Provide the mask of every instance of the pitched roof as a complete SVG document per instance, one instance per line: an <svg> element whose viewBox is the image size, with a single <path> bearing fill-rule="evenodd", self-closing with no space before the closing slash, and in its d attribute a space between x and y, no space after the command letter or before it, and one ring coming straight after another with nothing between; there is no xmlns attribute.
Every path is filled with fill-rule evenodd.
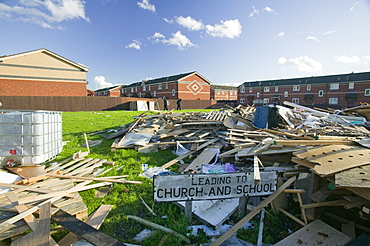
<svg viewBox="0 0 370 246"><path fill-rule="evenodd" d="M3 56L0 56L0 61L1 61L14 58L21 56L37 53L45 53L50 55L54 57L72 65L86 72L88 72L88 68L82 64L76 63L59 55L44 48L40 48L42 49L33 50L33 51L24 52L16 54Z"/></svg>
<svg viewBox="0 0 370 246"><path fill-rule="evenodd" d="M115 85L115 86L103 88L96 90L94 91L96 92L105 91L109 91L113 89L115 89L119 87L121 87L121 85Z"/></svg>
<svg viewBox="0 0 370 246"><path fill-rule="evenodd" d="M363 81L370 80L370 72L352 73L344 74L331 75L319 76L303 77L299 78L281 79L270 80L245 82L238 87L245 86L249 87L250 86L264 86L287 85L297 85L304 84L327 83L336 83L345 82Z"/></svg>
<svg viewBox="0 0 370 246"><path fill-rule="evenodd" d="M237 90L238 87L237 86L233 86L219 85L211 85L211 89L216 89L231 90L235 90L233 89Z"/></svg>
<svg viewBox="0 0 370 246"><path fill-rule="evenodd" d="M195 74L197 75L209 83L211 83L211 82L197 72L196 71L192 71L194 72L191 72L180 74L169 76L154 79L144 80L139 82L135 82L128 85L123 86L125 87L140 86L142 86L143 82L146 85L150 84L154 84L168 82L175 82L185 78L191 75Z"/></svg>

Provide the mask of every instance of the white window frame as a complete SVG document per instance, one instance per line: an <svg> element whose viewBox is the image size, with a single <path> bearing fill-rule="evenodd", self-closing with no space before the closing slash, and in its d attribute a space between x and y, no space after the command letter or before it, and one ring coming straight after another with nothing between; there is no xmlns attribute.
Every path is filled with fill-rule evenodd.
<svg viewBox="0 0 370 246"><path fill-rule="evenodd" d="M338 98L329 98L328 104L329 103L331 105L337 105L338 103Z"/></svg>
<svg viewBox="0 0 370 246"><path fill-rule="evenodd" d="M299 98L292 98L292 103L299 104Z"/></svg>
<svg viewBox="0 0 370 246"><path fill-rule="evenodd" d="M156 97L156 91L153 91L153 97Z"/></svg>
<svg viewBox="0 0 370 246"><path fill-rule="evenodd" d="M280 87L276 86L275 87L275 92L278 92L278 88Z"/></svg>
<svg viewBox="0 0 370 246"><path fill-rule="evenodd" d="M319 90L318 93L318 97L323 97L324 95L324 90Z"/></svg>
<svg viewBox="0 0 370 246"><path fill-rule="evenodd" d="M264 87L264 92L270 92L270 87Z"/></svg>
<svg viewBox="0 0 370 246"><path fill-rule="evenodd" d="M364 96L370 96L370 88L366 88L364 92Z"/></svg>
<svg viewBox="0 0 370 246"><path fill-rule="evenodd" d="M165 88L167 91L168 87L168 83L165 84Z"/></svg>
<svg viewBox="0 0 370 246"><path fill-rule="evenodd" d="M288 91L284 91L284 96L286 99L289 95L289 92Z"/></svg>
<svg viewBox="0 0 370 246"><path fill-rule="evenodd" d="M330 90L339 90L339 83L331 83L330 86Z"/></svg>
<svg viewBox="0 0 370 246"><path fill-rule="evenodd" d="M354 88L355 83L353 82L349 82L348 87L348 89L353 90L351 89L355 89Z"/></svg>
<svg viewBox="0 0 370 246"><path fill-rule="evenodd" d="M245 103L245 99L244 98L240 98L240 103Z"/></svg>
<svg viewBox="0 0 370 246"><path fill-rule="evenodd" d="M307 85L307 91L311 91L311 85Z"/></svg>
<svg viewBox="0 0 370 246"><path fill-rule="evenodd" d="M257 92L256 95L257 98L261 97L260 96L260 92Z"/></svg>
<svg viewBox="0 0 370 246"><path fill-rule="evenodd" d="M216 94L219 95L220 95L220 91L218 90L216 90Z"/></svg>
<svg viewBox="0 0 370 246"><path fill-rule="evenodd" d="M251 87L249 87L249 93L252 93L253 92L253 88Z"/></svg>
<svg viewBox="0 0 370 246"><path fill-rule="evenodd" d="M148 91L152 90L151 89L151 86L149 84L148 86Z"/></svg>
<svg viewBox="0 0 370 246"><path fill-rule="evenodd" d="M134 87L131 87L131 93L135 92L134 91Z"/></svg>
<svg viewBox="0 0 370 246"><path fill-rule="evenodd" d="M145 85L142 87L143 91L146 91L146 86Z"/></svg>
<svg viewBox="0 0 370 246"><path fill-rule="evenodd" d="M158 84L158 90L162 90L162 84Z"/></svg>
<svg viewBox="0 0 370 246"><path fill-rule="evenodd" d="M300 85L293 85L293 91L300 91Z"/></svg>
<svg viewBox="0 0 370 246"><path fill-rule="evenodd" d="M264 98L263 101L264 103L268 104L269 102L269 98Z"/></svg>
<svg viewBox="0 0 370 246"><path fill-rule="evenodd" d="M245 86L241 86L240 89L240 93L245 93Z"/></svg>
<svg viewBox="0 0 370 246"><path fill-rule="evenodd" d="M177 94L176 93L175 89L172 89L172 95L173 97Z"/></svg>

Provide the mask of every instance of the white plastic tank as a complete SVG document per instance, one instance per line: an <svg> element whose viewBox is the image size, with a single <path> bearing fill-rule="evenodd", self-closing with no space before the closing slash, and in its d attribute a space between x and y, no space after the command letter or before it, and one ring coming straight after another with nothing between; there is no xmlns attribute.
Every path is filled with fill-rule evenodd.
<svg viewBox="0 0 370 246"><path fill-rule="evenodd" d="M0 110L0 163L3 165L12 160L18 164L27 165L33 165L40 164L57 156L62 150L62 119L61 112L51 111L20 111Z"/></svg>

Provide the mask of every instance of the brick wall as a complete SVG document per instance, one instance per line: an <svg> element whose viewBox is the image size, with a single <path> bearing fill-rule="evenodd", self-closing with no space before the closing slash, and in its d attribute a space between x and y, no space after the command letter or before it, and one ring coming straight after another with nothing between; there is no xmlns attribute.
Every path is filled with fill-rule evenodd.
<svg viewBox="0 0 370 246"><path fill-rule="evenodd" d="M0 95L3 96L86 96L87 92L86 83L78 82L62 82L44 81L22 80L14 80L0 79Z"/></svg>

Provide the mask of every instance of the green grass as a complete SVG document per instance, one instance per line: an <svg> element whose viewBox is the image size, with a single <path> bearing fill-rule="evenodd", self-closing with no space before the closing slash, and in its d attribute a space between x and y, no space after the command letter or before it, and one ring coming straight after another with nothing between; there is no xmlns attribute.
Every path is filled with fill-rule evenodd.
<svg viewBox="0 0 370 246"><path fill-rule="evenodd" d="M111 146L114 140L108 140L98 135L88 135L88 140L103 140L102 144L90 148L90 153L89 157L109 160L115 162L115 169L108 172L103 176L129 175L128 180L142 181L142 184L113 184L111 190L108 195L102 198L96 198L96 190L87 190L80 193L88 209L89 214L103 204L115 205L104 222L100 230L116 239L126 243L139 244L146 246L156 246L166 234L157 230L156 234L140 243L135 242L131 239L144 229L153 229L127 218L127 215L134 215L172 229L186 236L188 224L185 219L184 211L172 203L154 203L152 181L138 175L142 173L141 164L148 163L150 167L160 166L177 157L170 149L142 155L133 149L118 149L112 153ZM85 142L84 135L96 131L105 131L111 129L117 129L121 126L133 122L133 117L143 113L138 111L104 111L100 112L62 112L63 124L63 141L67 141L62 152L54 161L61 161L70 157L78 151L87 151L87 149L80 146ZM283 236L280 231L287 231L282 228L278 229L283 224L284 218L275 216L271 213L266 213L265 224L264 243L275 243ZM248 242L256 243L258 231L258 220L254 219L256 227L248 230L242 229L238 231L238 236ZM167 246L186 245L182 240L169 234L163 245ZM209 241L205 235L188 237L197 245ZM140 195L158 216L152 215L142 203L139 197ZM53 234L56 239L60 239L66 232ZM176 164L170 167L175 173L179 166ZM197 220L193 219L193 224L200 224ZM195 110L183 110L179 112L187 112ZM196 110L199 111L212 111L210 110Z"/></svg>

